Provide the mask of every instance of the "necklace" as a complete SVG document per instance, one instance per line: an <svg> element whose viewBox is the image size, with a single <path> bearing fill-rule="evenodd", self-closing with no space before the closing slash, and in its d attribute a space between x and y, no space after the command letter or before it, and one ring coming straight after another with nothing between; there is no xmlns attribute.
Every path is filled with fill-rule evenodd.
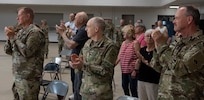
<svg viewBox="0 0 204 100"><path fill-rule="evenodd" d="M148 55L152 54L150 53L152 52L148 52Z"/></svg>
<svg viewBox="0 0 204 100"><path fill-rule="evenodd" d="M151 53L154 49L155 48L147 48L146 51L149 56Z"/></svg>

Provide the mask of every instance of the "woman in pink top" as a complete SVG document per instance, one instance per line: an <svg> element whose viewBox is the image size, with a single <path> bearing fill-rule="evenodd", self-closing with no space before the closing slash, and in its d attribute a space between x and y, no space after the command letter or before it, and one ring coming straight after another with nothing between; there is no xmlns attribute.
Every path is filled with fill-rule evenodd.
<svg viewBox="0 0 204 100"><path fill-rule="evenodd" d="M120 62L121 69L122 73L122 87L124 91L124 94L130 96L129 90L130 88L131 94L133 97L137 97L137 82L135 68L135 64L137 57L136 53L138 50L136 52L136 48L139 48L139 44L136 40L135 42L135 35L134 26L132 25L127 25L122 28L123 35L125 39L122 44L120 50L117 61L116 60L116 65Z"/></svg>
<svg viewBox="0 0 204 100"><path fill-rule="evenodd" d="M136 25L135 28L135 37L136 39L139 43L141 48L147 45L146 44L146 43L144 39L144 33L146 30L145 26L141 23L140 23Z"/></svg>

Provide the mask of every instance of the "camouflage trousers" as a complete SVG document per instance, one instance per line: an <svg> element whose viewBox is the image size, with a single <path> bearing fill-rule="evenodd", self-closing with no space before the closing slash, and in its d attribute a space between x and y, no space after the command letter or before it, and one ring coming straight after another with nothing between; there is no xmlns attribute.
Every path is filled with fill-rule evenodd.
<svg viewBox="0 0 204 100"><path fill-rule="evenodd" d="M13 90L14 100L38 100L38 96L40 91L40 82L36 80L34 81L35 80L30 81L32 80L19 79L15 79L15 82L13 83L12 92Z"/></svg>
<svg viewBox="0 0 204 100"><path fill-rule="evenodd" d="M94 95L90 95L82 94L81 95L82 100L113 100L113 93L108 92L99 96Z"/></svg>
<svg viewBox="0 0 204 100"><path fill-rule="evenodd" d="M64 44L64 42L58 42L58 54L61 54L59 53L63 50Z"/></svg>
<svg viewBox="0 0 204 100"><path fill-rule="evenodd" d="M47 54L48 54L49 50L49 39L46 39L45 42L45 49L44 53Z"/></svg>

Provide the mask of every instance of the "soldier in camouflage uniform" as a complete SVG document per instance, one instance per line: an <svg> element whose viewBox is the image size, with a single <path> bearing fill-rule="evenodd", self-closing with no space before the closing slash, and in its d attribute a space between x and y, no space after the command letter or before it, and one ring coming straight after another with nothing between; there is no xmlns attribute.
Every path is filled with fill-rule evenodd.
<svg viewBox="0 0 204 100"><path fill-rule="evenodd" d="M118 28L117 26L115 30L116 40L116 45L120 48L122 43L125 39L124 40L122 29L125 25L125 21L126 20L122 19L120 21L120 25Z"/></svg>
<svg viewBox="0 0 204 100"><path fill-rule="evenodd" d="M204 76L204 64L203 60L204 56L204 37L201 30L199 30L197 26L199 25L200 15L199 10L191 6L183 6L178 9L175 15L175 18L173 22L174 24L174 30L179 33L180 33L181 37L177 39L169 46L166 43L167 38L161 34L158 30L153 32L152 36L155 41L157 44L157 50L153 56L151 63L156 71L161 72L162 74L160 82L159 93L158 99L161 100L204 100L204 80L203 82Z"/></svg>
<svg viewBox="0 0 204 100"><path fill-rule="evenodd" d="M49 57L48 56L49 48L49 34L48 36L49 31L49 27L48 27L46 19L42 20L41 21L41 28L45 35L45 49L44 54L45 52L45 58Z"/></svg>
<svg viewBox="0 0 204 100"><path fill-rule="evenodd" d="M60 36L58 32L57 31L58 37L57 36L58 42L58 53L59 55L62 50L63 50L64 46L64 41L62 37L61 38L61 34Z"/></svg>
<svg viewBox="0 0 204 100"><path fill-rule="evenodd" d="M114 29L115 25L113 24L111 19L108 19L107 22L105 30L104 34L105 32L105 36L106 36L112 40L114 41Z"/></svg>
<svg viewBox="0 0 204 100"><path fill-rule="evenodd" d="M32 9L25 7L23 7L18 10L18 14L17 21L18 19L18 24L22 26L23 28L16 33L14 31L13 27L5 27L5 30L4 30L6 34L8 39L5 44L5 52L10 55L12 55L12 61L13 65L12 70L13 68L14 82L14 90L17 90L13 93L17 92L17 93L14 98L14 100L38 100L38 96L40 89L40 78L42 74L43 69L44 55L44 48L43 50L45 43L45 36L41 29L37 27L33 24L34 13Z"/></svg>
<svg viewBox="0 0 204 100"><path fill-rule="evenodd" d="M108 39L103 33L105 29L105 24L104 20L100 17L93 17L88 21L86 29L88 35L91 39L88 40L85 44L80 54L80 58L75 62L69 62L72 67L83 71L83 76L82 83L80 91L80 93L82 96L82 100L112 100L113 98L112 82L113 78L114 68L114 64L116 60L118 52L118 49L112 40Z"/></svg>
<svg viewBox="0 0 204 100"><path fill-rule="evenodd" d="M57 32L58 36L57 40L58 38L58 54L60 54L60 53L63 49L64 45L64 41L62 37L59 33L60 32ZM60 22L60 27L64 28L62 29L65 30L66 29L65 24L65 23L62 19Z"/></svg>

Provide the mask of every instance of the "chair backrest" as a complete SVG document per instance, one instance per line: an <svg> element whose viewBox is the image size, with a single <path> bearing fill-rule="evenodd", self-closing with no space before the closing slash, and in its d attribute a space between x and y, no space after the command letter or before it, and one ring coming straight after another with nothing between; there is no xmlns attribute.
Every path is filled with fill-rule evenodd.
<svg viewBox="0 0 204 100"><path fill-rule="evenodd" d="M63 81L59 80L53 80L48 86L46 89L47 94L48 93L51 93L59 95L64 97L65 98L68 92L68 90L69 88L67 83Z"/></svg>
<svg viewBox="0 0 204 100"><path fill-rule="evenodd" d="M128 96L124 95L126 96L121 96L116 99L117 100L139 100L139 99L135 97Z"/></svg>
<svg viewBox="0 0 204 100"><path fill-rule="evenodd" d="M73 50L62 50L60 53L61 57L62 55L66 56L70 56L71 55L71 51Z"/></svg>
<svg viewBox="0 0 204 100"><path fill-rule="evenodd" d="M62 58L60 57L55 57L54 62L59 65L61 64Z"/></svg>
<svg viewBox="0 0 204 100"><path fill-rule="evenodd" d="M59 71L60 69L59 64L55 63L49 63L45 65L44 70L45 71Z"/></svg>

